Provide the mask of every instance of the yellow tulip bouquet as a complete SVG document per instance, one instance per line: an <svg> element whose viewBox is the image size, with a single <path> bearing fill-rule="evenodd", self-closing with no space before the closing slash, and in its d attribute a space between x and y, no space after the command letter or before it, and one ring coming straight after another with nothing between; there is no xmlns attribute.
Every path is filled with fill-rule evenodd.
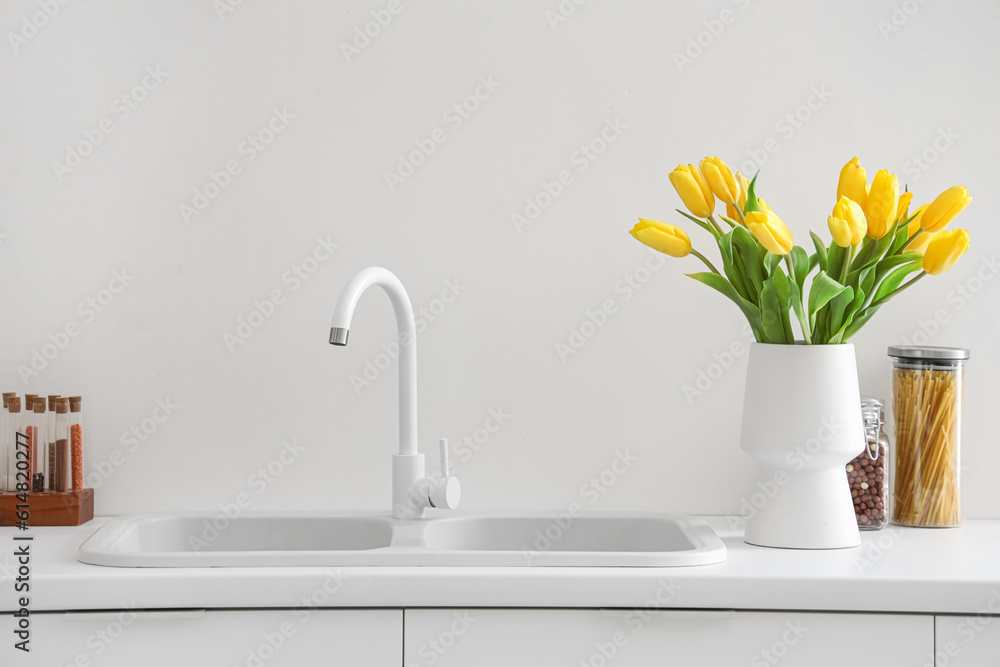
<svg viewBox="0 0 1000 667"><path fill-rule="evenodd" d="M972 201L967 189L960 185L947 189L932 201L908 213L913 192L899 193L897 176L880 169L869 184L856 156L841 169L836 202L827 222L833 241L828 245L812 231L813 254L794 244L790 230L757 193L757 175L751 182L716 157L707 157L696 165L679 165L668 177L690 213L677 211L713 236L721 255L722 272L692 246L688 233L675 225L642 218L629 233L643 244L673 257L696 256L711 270L688 275L730 298L745 313L757 342L777 344L838 344L850 340L887 301L925 276L945 273L969 247L968 230L944 228ZM715 216L716 198L726 204L726 215ZM791 323L793 312L802 337L797 339ZM812 274L807 294L806 280Z"/></svg>

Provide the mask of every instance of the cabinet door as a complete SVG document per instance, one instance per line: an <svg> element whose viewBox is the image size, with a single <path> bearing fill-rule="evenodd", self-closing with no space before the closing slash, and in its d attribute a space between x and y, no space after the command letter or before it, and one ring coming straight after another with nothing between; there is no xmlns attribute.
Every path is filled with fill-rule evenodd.
<svg viewBox="0 0 1000 667"><path fill-rule="evenodd" d="M0 648L0 663L5 667L24 665L52 667L183 667L217 666L222 667L329 667L339 665L383 667L399 667L402 653L402 610L285 610L140 611L40 613L31 615L31 653L23 653L12 648L9 638Z"/></svg>
<svg viewBox="0 0 1000 667"><path fill-rule="evenodd" d="M583 667L631 667L749 665L753 667L840 667L853 664L924 665L933 651L933 616L790 612L733 612L719 611L434 609L404 611L405 640L404 661L405 666L548 667L559 664Z"/></svg>
<svg viewBox="0 0 1000 667"><path fill-rule="evenodd" d="M990 615L1000 612L1000 593L994 592L989 605L983 609L983 613L975 616L936 616L936 628L935 667L995 667L1000 664L1000 616Z"/></svg>

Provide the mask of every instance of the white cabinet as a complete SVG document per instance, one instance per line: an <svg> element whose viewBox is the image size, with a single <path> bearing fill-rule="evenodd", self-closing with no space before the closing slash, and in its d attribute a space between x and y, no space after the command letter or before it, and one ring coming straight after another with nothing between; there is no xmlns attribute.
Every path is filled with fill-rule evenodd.
<svg viewBox="0 0 1000 667"><path fill-rule="evenodd" d="M286 609L276 610L141 611L38 613L32 615L31 653L27 655L12 649L8 640L2 648L0 664L54 667L215 667L331 667L339 665L374 667L399 667L402 653L402 610L368 610Z"/></svg>
<svg viewBox="0 0 1000 667"><path fill-rule="evenodd" d="M933 653L934 623L933 616L877 614L792 612L500 609L428 609L405 611L404 666L548 667L559 664L577 667L648 667L677 664L687 667L734 665L797 667L842 667L853 663L923 666Z"/></svg>
<svg viewBox="0 0 1000 667"><path fill-rule="evenodd" d="M990 615L1000 613L1000 592L994 591L989 603L985 605L982 614L974 616L936 616L936 626L935 667L996 667L1000 662L1000 616Z"/></svg>

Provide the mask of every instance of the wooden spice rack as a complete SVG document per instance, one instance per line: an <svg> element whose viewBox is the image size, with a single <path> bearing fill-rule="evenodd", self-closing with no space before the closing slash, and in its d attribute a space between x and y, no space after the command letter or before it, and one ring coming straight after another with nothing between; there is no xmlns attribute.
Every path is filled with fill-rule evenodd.
<svg viewBox="0 0 1000 667"><path fill-rule="evenodd" d="M27 499L29 517L26 523L28 527L45 526L77 526L92 520L94 516L94 490L89 488L78 491L29 493ZM0 492L0 526L16 526L19 520L17 514L18 510L17 506L23 503L14 492Z"/></svg>

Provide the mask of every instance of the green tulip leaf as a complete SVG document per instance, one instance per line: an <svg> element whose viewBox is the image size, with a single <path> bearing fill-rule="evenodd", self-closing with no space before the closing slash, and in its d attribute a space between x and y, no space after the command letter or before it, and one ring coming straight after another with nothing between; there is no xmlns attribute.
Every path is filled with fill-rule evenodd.
<svg viewBox="0 0 1000 667"><path fill-rule="evenodd" d="M779 303L783 329L786 343L794 343L795 339L791 324L789 312L791 305L793 284L779 267L771 279L774 283Z"/></svg>
<svg viewBox="0 0 1000 667"><path fill-rule="evenodd" d="M808 255L804 249L798 246L793 246L790 251L789 255L794 272L794 280L798 285L800 290L804 289L804 284L807 276L810 270L810 264Z"/></svg>
<svg viewBox="0 0 1000 667"><path fill-rule="evenodd" d="M854 317L850 324L845 330L841 338L842 342L846 342L854 335L871 319L881 306L875 306L866 308Z"/></svg>
<svg viewBox="0 0 1000 667"><path fill-rule="evenodd" d="M732 241L750 283L756 293L760 293L765 277L762 256L762 248L750 232L744 227L740 226L735 228L731 231Z"/></svg>
<svg viewBox="0 0 1000 667"><path fill-rule="evenodd" d="M775 267L779 265L781 261L781 256L772 253L768 251L765 255L763 260L763 264L766 276L769 276L773 274Z"/></svg>
<svg viewBox="0 0 1000 667"><path fill-rule="evenodd" d="M815 322L815 317L816 313L834 298L846 289L845 286L828 276L826 273L820 272L814 278L810 287L808 301L808 312L811 322Z"/></svg>
<svg viewBox="0 0 1000 667"><path fill-rule="evenodd" d="M870 257L876 243L875 239L866 235L850 267L850 272L859 271L862 266L865 265Z"/></svg>
<svg viewBox="0 0 1000 667"><path fill-rule="evenodd" d="M765 334L771 343L785 343L785 332L782 324L781 309L775 285L774 275L764 283L761 295L761 304L760 311Z"/></svg>
<svg viewBox="0 0 1000 667"><path fill-rule="evenodd" d="M916 251L906 251L897 255L890 255L881 260L875 265L876 279L883 278L892 270L898 266L919 260L922 262L923 257L923 253Z"/></svg>
<svg viewBox="0 0 1000 667"><path fill-rule="evenodd" d="M897 268L882 280L875 291L871 294L865 305L875 302L887 296L901 285L905 278L911 274L922 269L922 258L908 263ZM913 253L918 255L921 253Z"/></svg>
<svg viewBox="0 0 1000 667"><path fill-rule="evenodd" d="M835 296L829 303L830 312L828 321L828 325L831 332L839 332L842 330L845 316L849 308L854 301L855 294L852 287L847 286L844 290Z"/></svg>
<svg viewBox="0 0 1000 667"><path fill-rule="evenodd" d="M868 249L867 255L859 264L859 260L864 256L864 243L862 245L862 252L859 252L854 262L851 266L851 271L863 269L876 264L883 259L892 244L894 234L896 233L897 228L895 225L888 233L876 242L869 237L866 237L865 242L872 241Z"/></svg>
<svg viewBox="0 0 1000 667"><path fill-rule="evenodd" d="M764 332L760 309L752 303L740 296L730 282L718 274L710 272L703 272L686 275L714 289L727 297L735 303L745 315L750 325L756 340L763 343L769 342Z"/></svg>
<svg viewBox="0 0 1000 667"><path fill-rule="evenodd" d="M695 223L707 231L715 237L718 238L718 232L707 222L701 219L695 217L680 209L674 209L679 213Z"/></svg>
<svg viewBox="0 0 1000 667"><path fill-rule="evenodd" d="M734 244L738 236L737 228L733 228L719 239L719 246L722 257L724 272L738 292L742 297L757 305L759 304L760 282L759 276L760 270L756 265L760 262L755 260L755 268L757 268L757 280L752 279L741 254L738 248L734 249Z"/></svg>
<svg viewBox="0 0 1000 667"><path fill-rule="evenodd" d="M916 212L908 217L905 221L900 221L892 243L889 250L889 255L896 253L909 238L908 229L910 222L917 216Z"/></svg>
<svg viewBox="0 0 1000 667"><path fill-rule="evenodd" d="M816 254L812 256L816 258L822 271L827 271L827 250L825 245L821 238L814 232L810 231L810 235L816 249Z"/></svg>
<svg viewBox="0 0 1000 667"><path fill-rule="evenodd" d="M718 243L723 262L731 264L733 261L733 251L732 247L733 239L733 232L736 230L731 230L718 239Z"/></svg>
<svg viewBox="0 0 1000 667"><path fill-rule="evenodd" d="M744 208L744 214L754 211L762 211L762 208L759 203L756 193L756 181L759 174L759 170L750 182L748 187L748 191L746 201Z"/></svg>
<svg viewBox="0 0 1000 667"><path fill-rule="evenodd" d="M864 301L865 293L862 289L858 288L855 292L853 300L845 312L844 320L839 328L834 334L829 337L828 344L839 344L843 342L843 338L846 330L852 322L855 314L861 309Z"/></svg>
<svg viewBox="0 0 1000 667"><path fill-rule="evenodd" d="M886 254L893 242L895 236L899 228L898 220L897 223L888 231L886 235L879 239L874 252L874 258L877 260L882 258Z"/></svg>
<svg viewBox="0 0 1000 667"><path fill-rule="evenodd" d="M848 260L848 249L832 243L827 253L827 267L826 271L827 275L838 280L841 278L844 265Z"/></svg>

